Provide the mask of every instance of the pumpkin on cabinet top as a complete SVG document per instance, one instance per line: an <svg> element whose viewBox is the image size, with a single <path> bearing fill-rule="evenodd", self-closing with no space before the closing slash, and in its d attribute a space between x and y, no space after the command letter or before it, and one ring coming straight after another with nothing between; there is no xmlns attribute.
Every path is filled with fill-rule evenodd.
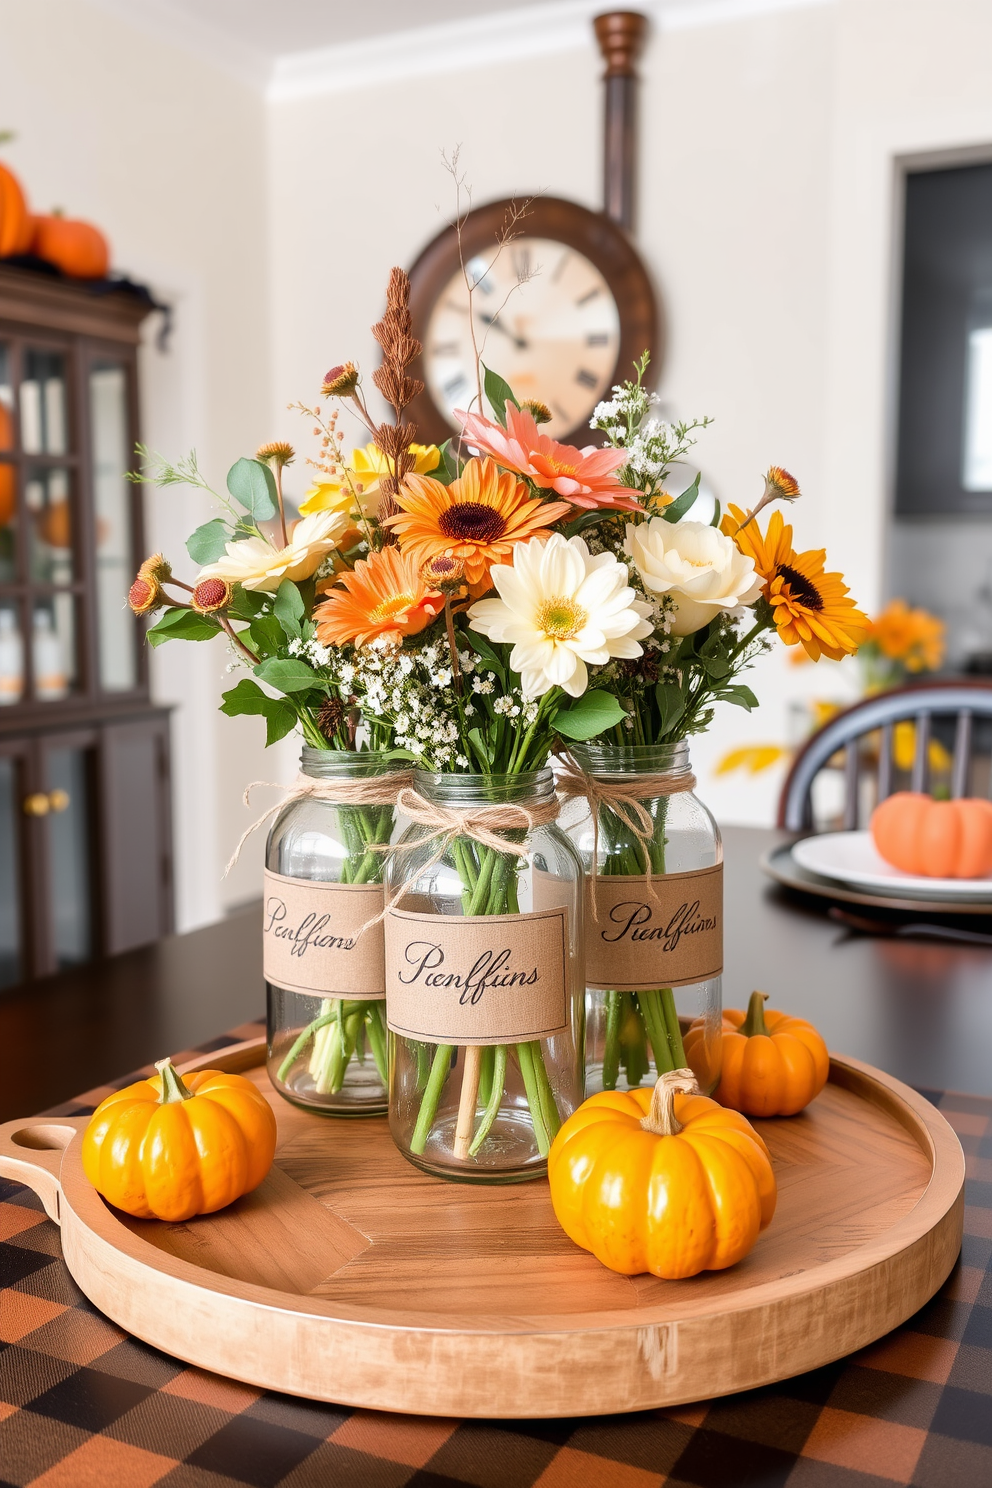
<svg viewBox="0 0 992 1488"><path fill-rule="evenodd" d="M83 1137L82 1160L87 1178L109 1203L133 1216L178 1222L223 1208L258 1186L271 1168L276 1142L276 1118L264 1097L248 1078L215 1070L199 1071L181 1078L168 1059L156 1063L159 1075L135 1083L109 1096L95 1111Z"/></svg>
<svg viewBox="0 0 992 1488"><path fill-rule="evenodd" d="M891 865L911 875L942 878L982 878L992 874L992 802L979 797L937 802L924 793L898 792L884 800L873 812L870 827L877 852Z"/></svg>
<svg viewBox="0 0 992 1488"><path fill-rule="evenodd" d="M790 1116L802 1111L823 1089L829 1074L829 1055L822 1037L810 1023L777 1010L765 1010L766 993L753 992L747 1010L724 1009L721 1034L722 1050L721 1079L713 1097L723 1105L753 1117ZM696 1019L685 1035L686 1054L689 1059L697 1044L702 1048L705 1038L704 1019Z"/></svg>
<svg viewBox="0 0 992 1488"><path fill-rule="evenodd" d="M32 235L32 220L23 190L16 176L5 166L0 163L0 258L26 253L29 249Z"/></svg>
<svg viewBox="0 0 992 1488"><path fill-rule="evenodd" d="M109 271L110 255L108 241L98 228L84 221L67 218L57 213L34 217L31 250L36 256L52 264L68 276L81 279L104 279Z"/></svg>
<svg viewBox="0 0 992 1488"><path fill-rule="evenodd" d="M777 1189L766 1144L742 1116L701 1095L691 1069L663 1073L654 1087L594 1094L566 1121L555 1138L548 1158L548 1176L555 1215L567 1235L610 1269L628 1276L648 1272L669 1280L733 1266L747 1254L775 1212Z"/></svg>

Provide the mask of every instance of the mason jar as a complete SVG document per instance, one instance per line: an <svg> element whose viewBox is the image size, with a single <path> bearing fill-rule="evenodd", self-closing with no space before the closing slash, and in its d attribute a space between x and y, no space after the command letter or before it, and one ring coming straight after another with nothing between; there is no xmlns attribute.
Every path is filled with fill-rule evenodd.
<svg viewBox="0 0 992 1488"><path fill-rule="evenodd" d="M290 1102L339 1117L383 1114L387 1107L387 1064L382 882L387 848L394 831L396 791L387 784L371 805L304 795L288 802L276 819L268 837L264 879L263 960L267 990L268 1072L274 1088ZM324 796L354 794L357 785L396 774L396 762L382 751L351 752L304 747L300 772L319 783Z"/></svg>
<svg viewBox="0 0 992 1488"><path fill-rule="evenodd" d="M586 867L586 1092L627 1089L652 1082L666 1070L691 1067L703 1092L711 1093L719 1082L721 1058L723 895L721 834L710 812L693 792L687 741L651 746L569 745L575 763L604 793L620 787L626 795L612 806L599 797L597 830L588 801L569 806L567 830Z"/></svg>
<svg viewBox="0 0 992 1488"><path fill-rule="evenodd" d="M401 837L387 868L386 952L390 1130L399 1149L415 1166L445 1179L502 1184L544 1175L549 1148L560 1126L583 1099L582 867L575 849L553 819L557 813L552 772L547 768L525 774L484 776L414 772L414 788L429 806L474 814L487 807L516 807L548 817L547 824L492 827L507 851L466 836L431 837L432 827L416 822Z"/></svg>

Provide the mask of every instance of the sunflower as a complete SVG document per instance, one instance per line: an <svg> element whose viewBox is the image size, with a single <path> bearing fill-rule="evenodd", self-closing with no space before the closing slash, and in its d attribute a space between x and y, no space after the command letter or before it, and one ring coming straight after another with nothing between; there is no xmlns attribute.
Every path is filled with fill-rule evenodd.
<svg viewBox="0 0 992 1488"><path fill-rule="evenodd" d="M327 647L351 643L362 645L381 637L399 643L405 636L417 634L428 626L445 605L443 595L427 586L421 577L417 563L394 546L389 546L356 563L354 569L343 574L314 612L317 639Z"/></svg>
<svg viewBox="0 0 992 1488"><path fill-rule="evenodd" d="M408 475L395 499L400 511L383 522L397 533L401 549L419 567L441 554L462 562L470 594L477 598L491 587L489 567L507 560L515 543L535 537L548 537L552 523L572 512L567 502L545 501L531 496L526 483L510 472L500 471L493 459L470 458L459 477L448 486L429 476Z"/></svg>
<svg viewBox="0 0 992 1488"><path fill-rule="evenodd" d="M772 608L774 624L785 645L801 644L813 661L824 655L835 661L858 650L870 628L868 617L858 610L840 574L824 572L825 550L810 550L797 554L792 546L792 527L784 523L779 511L773 513L763 536L753 523L739 527L746 514L732 505L721 525L743 553L753 559L756 571L765 582L764 594Z"/></svg>

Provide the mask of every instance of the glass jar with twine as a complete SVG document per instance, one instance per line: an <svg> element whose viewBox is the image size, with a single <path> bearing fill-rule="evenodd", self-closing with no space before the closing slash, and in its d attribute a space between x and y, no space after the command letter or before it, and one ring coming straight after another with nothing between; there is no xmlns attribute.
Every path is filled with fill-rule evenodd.
<svg viewBox="0 0 992 1488"><path fill-rule="evenodd" d="M242 839L276 812L266 846L263 905L263 964L267 990L268 1070L272 1085L287 1101L334 1116L377 1115L387 1109L387 1068L384 947L382 919L385 854L396 830L396 796L412 777L389 752L303 748L300 775L286 798L263 816Z"/></svg>
<svg viewBox="0 0 992 1488"><path fill-rule="evenodd" d="M722 1007L722 839L712 815L694 793L686 740L656 745L620 746L575 743L562 760L557 785L561 797L576 804L567 809L568 833L586 868L586 1092L635 1088L671 1070L691 1067L703 1093L711 1093L719 1081Z"/></svg>
<svg viewBox="0 0 992 1488"><path fill-rule="evenodd" d="M556 822L559 810L551 768L509 775L414 774L414 787L401 791L397 807L412 823L388 855L385 910L390 1127L399 1150L416 1166L443 1178L482 1183L508 1183L544 1175L549 1148L560 1126L583 1098L582 868L577 853Z"/></svg>

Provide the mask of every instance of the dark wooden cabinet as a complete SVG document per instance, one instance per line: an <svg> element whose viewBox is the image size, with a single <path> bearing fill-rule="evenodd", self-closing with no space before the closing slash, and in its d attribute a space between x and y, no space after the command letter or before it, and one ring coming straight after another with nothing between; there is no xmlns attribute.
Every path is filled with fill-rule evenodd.
<svg viewBox="0 0 992 1488"><path fill-rule="evenodd" d="M0 987L155 940L172 926L168 712L150 703L142 627L126 606L127 589L143 554L139 490L126 480L137 436L137 343L148 303L126 289L68 283L22 268L0 265Z"/></svg>

